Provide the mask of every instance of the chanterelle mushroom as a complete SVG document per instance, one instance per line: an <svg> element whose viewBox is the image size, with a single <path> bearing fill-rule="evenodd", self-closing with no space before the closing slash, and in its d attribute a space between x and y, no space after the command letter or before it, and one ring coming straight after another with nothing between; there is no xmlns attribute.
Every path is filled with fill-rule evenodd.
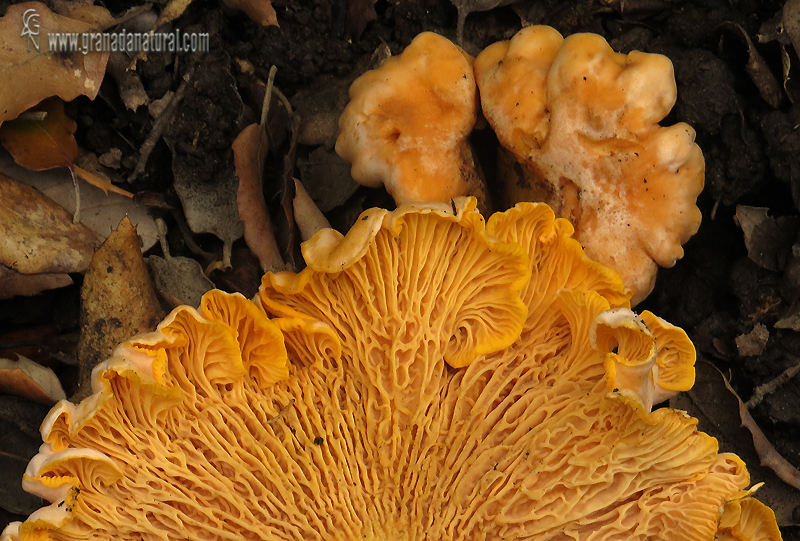
<svg viewBox="0 0 800 541"><path fill-rule="evenodd" d="M557 31L547 26L532 26L518 32L510 41L492 44L475 59L474 68L484 114L501 141L527 169L525 178L504 187L509 206L521 200L543 200L551 204L559 216L570 219L588 256L619 271L626 285L634 289L633 304L647 296L654 286L657 264L668 268L683 256L682 245L698 230L702 215L694 203L704 184L704 159L698 146L694 143L695 131L683 122L666 128L658 125L676 102L676 88L671 61L664 56L634 51L627 55L615 53L601 36L581 33L563 39Z"/></svg>
<svg viewBox="0 0 800 541"><path fill-rule="evenodd" d="M401 55L387 59L379 68L366 72L350 86L350 101L340 119L340 134L336 143L336 152L352 164L352 176L358 183L372 187L384 185L398 204L428 201L447 202L452 198L467 195L478 195L482 209L487 203L484 185L478 174L470 145L467 139L476 121L478 106L471 57L447 39L434 33L424 32L416 37Z"/></svg>
<svg viewBox="0 0 800 541"><path fill-rule="evenodd" d="M96 394L75 407L62 402L43 423L44 446L28 468L24 486L53 503L5 531L3 541L106 539L138 541L276 539L379 540L618 539L711 541L727 503L738 506L749 477L737 456L718 453L716 440L696 430L697 421L671 408L650 411L650 402L691 385L694 355L685 333L649 315L636 316L626 308L629 294L615 272L585 257L568 224L544 205L522 204L484 223L471 198L444 205L366 211L346 237L326 229L304 244L305 271L266 275L257 302L273 319L242 298L211 291L198 311L179 307L152 333L126 343L95 374ZM727 528L740 524L743 510L727 513Z"/></svg>

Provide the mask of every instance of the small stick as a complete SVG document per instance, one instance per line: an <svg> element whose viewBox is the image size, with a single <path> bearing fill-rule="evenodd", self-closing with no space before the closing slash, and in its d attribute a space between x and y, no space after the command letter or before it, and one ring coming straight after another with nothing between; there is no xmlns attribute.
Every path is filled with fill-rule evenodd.
<svg viewBox="0 0 800 541"><path fill-rule="evenodd" d="M749 412L747 406L741 399L732 387L728 379L716 366L712 365L722 376L725 387L738 400L741 425L747 429L751 434L754 446L762 466L768 467L773 470L778 477L791 486L800 489L800 472L779 453L763 433Z"/></svg>
<svg viewBox="0 0 800 541"><path fill-rule="evenodd" d="M287 111L290 117L293 115L293 110L291 104L288 99L279 89L275 87L272 91L279 99Z"/></svg>
<svg viewBox="0 0 800 541"><path fill-rule="evenodd" d="M290 408L294 405L295 399L293 398L275 417L266 421L265 424L269 425L283 418L288 412Z"/></svg>
<svg viewBox="0 0 800 541"><path fill-rule="evenodd" d="M69 168L74 186L75 192L75 202L76 200L75 210L73 216L73 223L78 223L80 220L80 208L81 204L80 189L78 180L74 166Z"/></svg>
<svg viewBox="0 0 800 541"><path fill-rule="evenodd" d="M274 64L270 69L268 79L265 95L262 105L262 109L260 121L260 125L266 126L267 118L274 86L274 81L277 70L277 68Z"/></svg>
<svg viewBox="0 0 800 541"><path fill-rule="evenodd" d="M127 182L131 182L144 172L149 156L168 124L177 106L183 98L189 83L194 73L194 66L192 66L184 77L181 83L169 103L155 122L145 141L142 145L139 160L133 172Z"/></svg>
<svg viewBox="0 0 800 541"><path fill-rule="evenodd" d="M772 380L755 388L753 395L745 404L748 409L752 409L762 402L764 398L776 390L800 372L800 363L790 367Z"/></svg>

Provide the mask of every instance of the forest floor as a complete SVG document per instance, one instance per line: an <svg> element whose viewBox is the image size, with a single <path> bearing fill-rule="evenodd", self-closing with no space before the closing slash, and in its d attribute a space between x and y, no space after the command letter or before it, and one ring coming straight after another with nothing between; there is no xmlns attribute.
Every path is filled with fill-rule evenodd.
<svg viewBox="0 0 800 541"><path fill-rule="evenodd" d="M671 403L699 419L699 428L718 438L721 450L737 453L746 460L754 482L766 482L758 497L775 509L785 540L800 540L800 493L760 464L749 432L740 426L738 401L725 386L723 376L746 403L760 385L768 384L800 362L800 105L798 60L785 21L800 21L800 13L784 14L781 2L749 0L505 0L458 0L468 8L506 4L467 16L462 47L473 55L495 41L510 39L523 25L548 24L564 35L591 31L603 35L617 52L637 50L667 55L674 64L678 90L677 104L662 125L685 122L694 127L706 162L706 186L697 203L704 217L698 233L685 245L685 256L673 268L660 270L654 292L636 310L647 309L686 330L698 349L697 386ZM215 286L253 296L260 280L258 261L222 218L205 229L211 233L191 235L185 230L192 198L231 196L219 175L233 164L231 145L244 127L258 121L270 67L276 66L275 86L288 98L303 125L295 126L288 115L270 114L270 148L264 174L266 195L285 257L298 259L297 241L283 195L292 173L300 178L333 227L345 232L366 207L394 205L387 192L357 186L349 176L349 167L332 153L338 115L346 102L348 83L374 63L376 51L401 52L420 31L433 31L455 40L458 11L448 0L443 0L316 0L272 0L280 26L262 26L217 1L195 2L172 25L184 30L210 33L210 51L201 55L150 55L136 70L150 104L179 91L184 75L191 71L194 82L171 113L177 119L152 141L157 115L143 106L134 111L124 106L117 83L107 76L95 101L82 97L66 104L66 115L77 122L77 145L112 164L113 180L136 196L133 201L165 221L172 256L189 256L205 267L224 256L225 244L232 247L232 269L208 273ZM72 274L73 286L0 301L0 340L10 352L21 351L55 369L69 397L78 392L79 373L76 346L81 329L81 274ZM0 426L7 435L3 451L18 458L0 457L0 528L39 506L14 486L38 445L32 435L18 426L36 425L48 409L42 405L0 402ZM800 466L800 376L774 386L749 412L775 450L793 465ZM477 153L491 161L497 141L485 133L476 138L485 148ZM115 17L138 3L108 0L104 4ZM203 187L200 194L180 193L187 175ZM149 137L154 145L146 160L140 159ZM156 242L144 255L164 255ZM493 181L492 163L484 163L488 183ZM24 407L26 412L1 413ZM0 14L9 8L0 1Z"/></svg>

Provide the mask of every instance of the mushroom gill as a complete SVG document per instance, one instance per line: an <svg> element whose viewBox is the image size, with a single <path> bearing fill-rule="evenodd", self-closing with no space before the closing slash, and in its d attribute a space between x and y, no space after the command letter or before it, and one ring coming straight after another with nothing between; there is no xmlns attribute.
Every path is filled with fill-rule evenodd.
<svg viewBox="0 0 800 541"><path fill-rule="evenodd" d="M401 540L448 539L713 540L725 504L736 506L750 480L743 463L733 454L719 454L716 440L696 430L697 421L668 407L651 411L650 401L692 385L694 353L684 333L648 315L636 316L627 309L629 295L617 273L585 257L569 223L541 204L524 203L483 223L474 199L460 198L450 203L366 211L346 236L324 229L302 246L308 266L302 273L267 274L255 304L235 295L208 292L199 311L178 307L154 332L125 342L94 374L95 394L74 407L63 401L48 416L42 430L45 444L26 472L25 488L53 502L22 523L8 527L2 541L113 539L145 541L272 539ZM731 510L726 526L733 529L747 509Z"/></svg>

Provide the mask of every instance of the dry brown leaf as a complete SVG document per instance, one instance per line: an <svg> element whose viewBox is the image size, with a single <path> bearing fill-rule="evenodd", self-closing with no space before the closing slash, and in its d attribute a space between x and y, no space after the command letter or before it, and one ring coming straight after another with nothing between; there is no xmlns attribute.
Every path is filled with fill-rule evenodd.
<svg viewBox="0 0 800 541"><path fill-rule="evenodd" d="M330 225L328 221L309 195L299 180L294 179L295 189L295 195L293 201L294 218L300 231L301 237L303 241L308 240L320 230L330 228Z"/></svg>
<svg viewBox="0 0 800 541"><path fill-rule="evenodd" d="M800 51L800 0L787 0L784 6L782 16L782 26L785 32L790 38L796 52Z"/></svg>
<svg viewBox="0 0 800 541"><path fill-rule="evenodd" d="M90 53L84 56L81 52L67 53L48 53L47 35L62 32L72 33L90 31L94 25L83 21L90 19L96 21L101 19L110 20L111 16L104 8L90 6L73 15L85 20L80 20L55 14L40 2L29 2L10 6L0 23L0 75L4 81L14 83L0 85L0 123L13 118L48 97L58 96L65 101L70 101L83 94L94 100L104 76L108 53ZM35 31L38 23L38 37L23 37L23 14L30 9L34 9L37 16L33 18L27 17L30 30ZM39 52L34 45L38 38Z"/></svg>
<svg viewBox="0 0 800 541"><path fill-rule="evenodd" d="M163 258L156 256L149 256L148 261L152 270L156 289L163 299L173 307L184 305L198 307L203 294L214 288L214 284L205 276L200 265L196 260L180 256Z"/></svg>
<svg viewBox="0 0 800 541"><path fill-rule="evenodd" d="M74 165L73 169L78 176L90 184L102 190L107 196L110 192L130 198L133 198L133 194L112 184L108 178L102 178L104 176L101 171L96 170L93 172ZM94 161L99 167L99 165L94 157ZM90 165L94 166L94 162Z"/></svg>
<svg viewBox="0 0 800 541"><path fill-rule="evenodd" d="M233 143L234 161L238 178L237 203L239 219L244 226L244 238L250 248L260 261L263 270L275 272L286 269L277 244L271 220L262 191L262 180L263 166L268 150L268 138L262 126L258 124L252 124L244 129Z"/></svg>
<svg viewBox="0 0 800 541"><path fill-rule="evenodd" d="M769 332L765 325L761 324L756 324L751 332L736 337L735 341L739 355L746 356L758 356L762 354L769 339Z"/></svg>
<svg viewBox="0 0 800 541"><path fill-rule="evenodd" d="M99 167L96 158L88 163L87 170L75 165L79 155L79 149L73 135L77 127L76 123L64 114L64 102L57 98L48 98L26 113L45 113L44 118L18 118L4 122L0 127L0 141L13 157L17 164L32 171L41 171L61 167L69 168L87 182L101 189L107 194L111 192L133 198L131 193L115 186L108 179L96 174Z"/></svg>
<svg viewBox="0 0 800 541"><path fill-rule="evenodd" d="M16 361L9 359L0 358L0 394L8 394L21 397L47 405L52 405L56 402L67 397L55 373L50 369L40 365L21 355L17 355L18 359Z"/></svg>
<svg viewBox="0 0 800 541"><path fill-rule="evenodd" d="M21 274L0 264L0 299L7 299L16 296L34 296L46 290L54 289L71 285L73 282L68 274Z"/></svg>
<svg viewBox="0 0 800 541"><path fill-rule="evenodd" d="M333 151L329 151L322 147L318 147L305 158L298 158L297 164L303 184L309 194L321 211L328 212L343 204L356 192L360 185L353 180L350 170L350 164Z"/></svg>
<svg viewBox="0 0 800 541"><path fill-rule="evenodd" d="M3 233L0 237L0 263L23 274L81 272L87 268L98 240L94 232L81 223L73 223L72 215L37 190L0 173L0 229Z"/></svg>
<svg viewBox="0 0 800 541"><path fill-rule="evenodd" d="M92 369L100 362L108 358L117 345L136 334L153 330L164 315L159 304L140 251L136 229L128 219L124 218L99 249L91 260L81 291L81 332L77 350L79 362L79 398L91 393L89 379Z"/></svg>
<svg viewBox="0 0 800 541"><path fill-rule="evenodd" d="M136 227L141 240L140 244L145 251L156 243L157 235L155 223L145 207L128 197L114 193L106 195L101 189L94 186L81 183L80 189L81 207L80 222L95 232L99 238L97 244L104 240L117 225L123 217L127 216ZM34 188L59 205L71 215L74 213L76 200L74 187L68 171L60 169L38 172L30 171L16 164L8 155L0 156L0 172ZM78 160L78 164L92 166L83 157Z"/></svg>
<svg viewBox="0 0 800 541"><path fill-rule="evenodd" d="M745 245L750 259L762 268L774 271L782 271L787 259L791 252L797 230L799 226L797 217L792 216L775 218L768 216L768 208L739 205L736 208L735 221L743 231Z"/></svg>
<svg viewBox="0 0 800 541"><path fill-rule="evenodd" d="M29 110L29 112L45 112L44 118L38 119L18 118L4 122L0 127L0 141L13 157L17 164L31 170L38 171L61 167L72 167L79 154L78 146L74 136L78 124L65 115L63 101L58 98L48 98Z"/></svg>
<svg viewBox="0 0 800 541"><path fill-rule="evenodd" d="M243 229L239 219L236 201L238 181L232 159L230 146L239 130L244 107L236 87L236 82L230 72L230 57L222 50L214 56L196 64L190 82L183 81L171 103L179 101L173 113L165 111L158 121L168 114L172 117L162 136L172 154L172 167L175 190L182 203L186 220L193 233L211 233L224 242L220 267L229 268L233 242L242 236ZM226 102L226 108L217 108L216 127L209 126L206 107L209 102Z"/></svg>
<svg viewBox="0 0 800 541"><path fill-rule="evenodd" d="M760 95L764 101L774 108L780 107L783 97L783 93L777 79L772 72L764 59L755 47L750 37L745 29L740 25L734 22L726 21L719 26L733 33L738 39L744 43L747 48L749 57L745 68L749 77L758 89Z"/></svg>

